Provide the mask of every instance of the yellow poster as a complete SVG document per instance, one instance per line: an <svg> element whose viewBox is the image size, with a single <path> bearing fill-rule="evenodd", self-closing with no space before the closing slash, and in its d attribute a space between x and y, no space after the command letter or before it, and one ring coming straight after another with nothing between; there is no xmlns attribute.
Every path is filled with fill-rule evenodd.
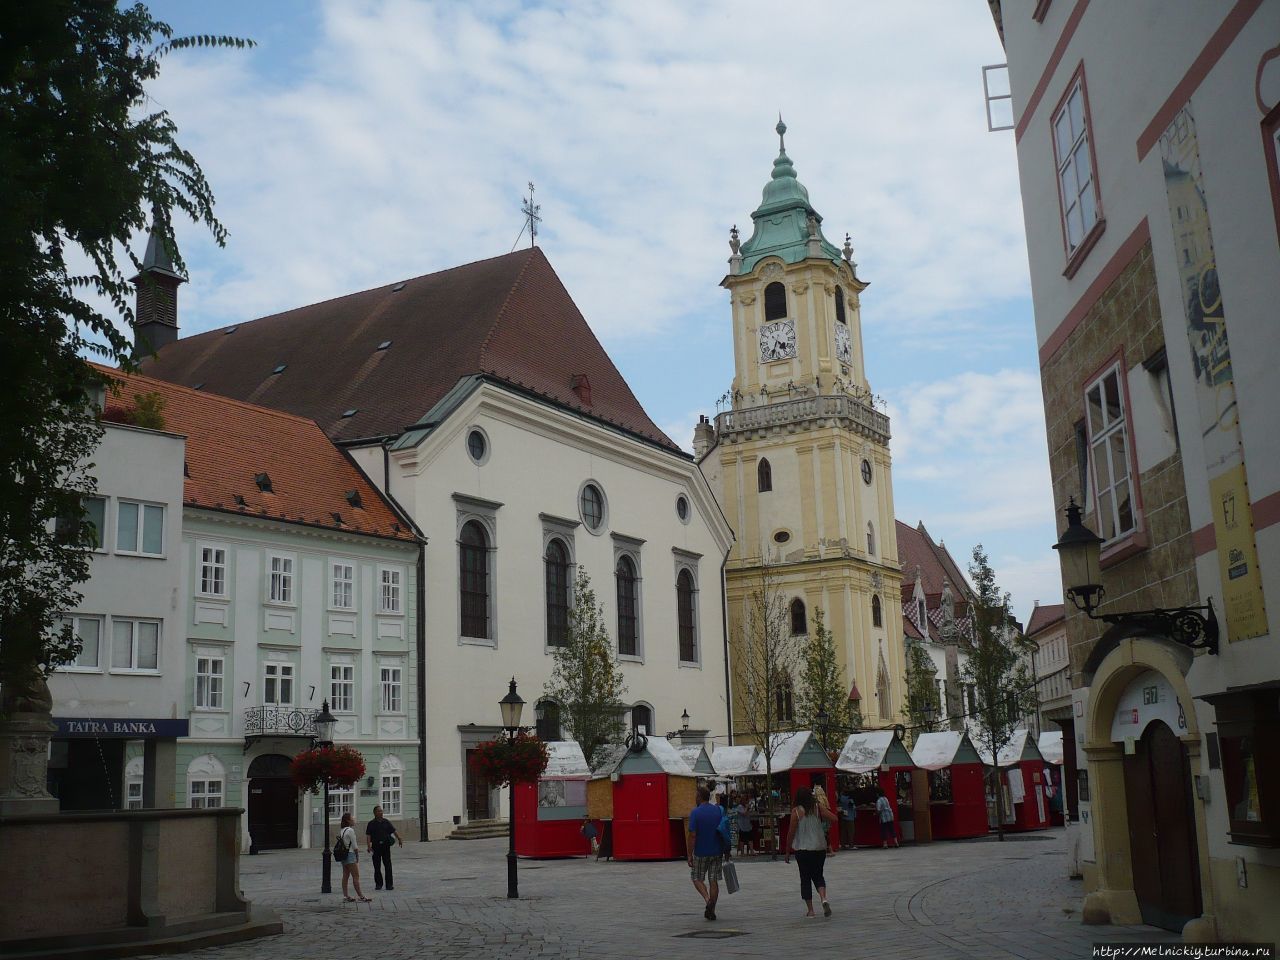
<svg viewBox="0 0 1280 960"><path fill-rule="evenodd" d="M1267 622L1261 581L1258 565L1244 465L1240 464L1210 480L1210 495L1215 513L1214 524L1223 595L1223 611L1227 624L1229 641L1267 634Z"/></svg>

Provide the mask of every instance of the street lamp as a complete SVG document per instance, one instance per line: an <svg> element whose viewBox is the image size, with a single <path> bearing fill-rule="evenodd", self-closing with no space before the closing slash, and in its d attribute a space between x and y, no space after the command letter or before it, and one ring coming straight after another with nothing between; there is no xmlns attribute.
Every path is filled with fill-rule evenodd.
<svg viewBox="0 0 1280 960"><path fill-rule="evenodd" d="M926 702L922 709L922 718L926 726L930 726L934 723L936 713L935 708L932 702Z"/></svg>
<svg viewBox="0 0 1280 960"><path fill-rule="evenodd" d="M520 727L520 720L524 701L517 692L516 680L513 676L510 682L509 692L499 703L503 725L513 746ZM509 794L509 847L507 856L508 870L508 889L507 896L510 900L518 898L517 862L515 848L515 782L508 784Z"/></svg>
<svg viewBox="0 0 1280 960"><path fill-rule="evenodd" d="M682 722L682 730L686 731L689 729L690 719L687 709L682 712L681 718Z"/></svg>
<svg viewBox="0 0 1280 960"><path fill-rule="evenodd" d="M331 879L332 853L329 842L329 782L326 775L323 787L323 807L324 839L322 858L322 893L332 893ZM333 749L333 733L337 720L330 712L328 702L324 698L320 712L315 716L316 746L322 749Z"/></svg>
<svg viewBox="0 0 1280 960"><path fill-rule="evenodd" d="M1081 507L1071 497L1066 508L1067 527L1053 547L1059 554L1067 596L1076 608L1092 619L1115 625L1121 625L1163 636L1190 648L1207 648L1212 655L1218 652L1219 629L1211 598L1207 604L1095 615L1105 596L1105 589L1101 583L1099 557L1103 540L1083 524Z"/></svg>

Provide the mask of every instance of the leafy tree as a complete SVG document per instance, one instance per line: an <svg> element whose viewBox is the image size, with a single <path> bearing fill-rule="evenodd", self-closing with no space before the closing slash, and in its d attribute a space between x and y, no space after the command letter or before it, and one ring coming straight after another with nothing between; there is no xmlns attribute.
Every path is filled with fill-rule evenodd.
<svg viewBox="0 0 1280 960"><path fill-rule="evenodd" d="M972 644L967 662L961 671L962 679L973 687L975 706L970 715L976 745L998 764L1000 752L1011 742L1013 732L1028 714L1034 713L1038 706L1038 697L1029 659L1035 645L1023 635L1010 612L1010 595L1000 590L986 555L980 543L974 548L969 573L974 589L972 608ZM997 822L1000 841L1004 839L1004 804L999 769L998 765L989 769L988 776L997 804Z"/></svg>
<svg viewBox="0 0 1280 960"><path fill-rule="evenodd" d="M941 719L944 713L937 690L937 669L923 642L914 638L908 638L905 645L905 676L907 688L907 698L903 708L905 724L913 742L918 733L943 729ZM926 715L932 710L932 720Z"/></svg>
<svg viewBox="0 0 1280 960"><path fill-rule="evenodd" d="M145 84L157 77L162 58L176 49L250 45L250 41L212 36L177 38L141 4L122 8L113 0L46 0L0 6L0 339L0 377L10 401L0 406L0 680L4 694L0 712L48 705L42 677L77 654L77 643L58 617L81 600L76 587L90 574L86 552L97 534L86 523L81 500L95 489L88 460L103 435L89 403L108 379L82 357L92 352L112 364L130 367L130 342L122 331L134 320L128 301L133 289L118 259L137 233L153 225L180 271L184 266L174 243L171 216L174 209L207 228L222 246L226 231L213 215L214 196L195 158L177 143L174 120L147 100ZM142 265L128 252L134 271Z"/></svg>
<svg viewBox="0 0 1280 960"><path fill-rule="evenodd" d="M579 565L565 644L555 649L553 671L544 688L544 695L560 705L562 720L573 739L578 742L589 765L594 769L601 758L601 750L605 745L618 742L622 737L623 698L626 688L601 607L597 600L584 567Z"/></svg>
<svg viewBox="0 0 1280 960"><path fill-rule="evenodd" d="M848 698L849 690L844 671L838 662L833 635L826 627L823 610L815 606L812 621L812 635L803 653L796 713L800 725L817 733L825 750L831 750L833 743L838 747L855 725ZM825 721L819 721L819 713L825 713Z"/></svg>

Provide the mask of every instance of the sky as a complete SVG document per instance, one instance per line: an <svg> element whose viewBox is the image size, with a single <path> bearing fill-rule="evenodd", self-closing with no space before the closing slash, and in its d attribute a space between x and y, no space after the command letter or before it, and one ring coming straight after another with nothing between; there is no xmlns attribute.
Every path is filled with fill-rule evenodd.
<svg viewBox="0 0 1280 960"><path fill-rule="evenodd" d="M199 228L179 223L177 238L191 277L179 295L179 323L185 335L509 252L522 229L521 202L532 180L543 219L537 241L654 422L687 449L699 414L713 415L733 376L729 302L719 283L727 269L729 228L737 223L745 237L778 148L774 127L780 113L787 123L787 150L833 243L850 233L861 278L871 283L860 299L868 380L889 405L896 516L944 541L963 568L981 542L1024 623L1035 601L1062 602L1026 252L1012 132L987 132L981 67L1005 61L987 6L982 0L893 3L845 0L786 6L761 2L413 2L401 0L170 2L149 4L179 34L228 34L256 40L253 50L182 51L165 59L149 105L168 110L210 180L230 239L222 250Z"/></svg>

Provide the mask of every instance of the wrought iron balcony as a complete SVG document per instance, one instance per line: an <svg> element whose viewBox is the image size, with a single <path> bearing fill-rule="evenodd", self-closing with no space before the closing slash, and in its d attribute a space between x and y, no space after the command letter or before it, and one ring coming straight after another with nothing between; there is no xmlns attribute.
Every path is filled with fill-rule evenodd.
<svg viewBox="0 0 1280 960"><path fill-rule="evenodd" d="M313 738L316 734L315 719L318 711L314 709L287 707L269 705L246 708L244 718L244 733L246 738L274 736Z"/></svg>
<svg viewBox="0 0 1280 960"><path fill-rule="evenodd" d="M765 433L777 429L797 428L802 429L824 425L823 421L834 421L847 428L882 443L887 443L890 436L889 418L865 402L850 396L832 395L811 397L736 409L720 413L716 418L716 432L722 437L737 433Z"/></svg>

